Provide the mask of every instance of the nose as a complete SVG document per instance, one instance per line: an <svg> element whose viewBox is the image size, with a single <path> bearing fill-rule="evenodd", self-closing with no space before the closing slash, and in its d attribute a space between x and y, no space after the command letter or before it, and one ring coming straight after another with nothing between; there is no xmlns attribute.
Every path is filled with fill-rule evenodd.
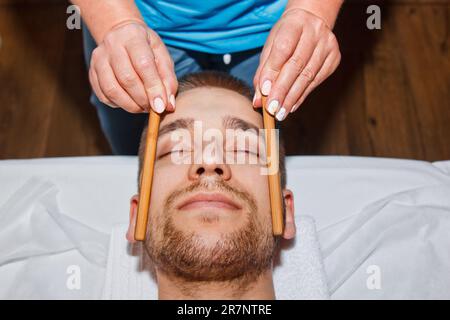
<svg viewBox="0 0 450 320"><path fill-rule="evenodd" d="M211 161L203 161L199 164L192 164L189 169L189 180L196 180L208 177L214 177L220 178L226 181L231 179L231 169L228 164L224 163L219 163Z"/></svg>

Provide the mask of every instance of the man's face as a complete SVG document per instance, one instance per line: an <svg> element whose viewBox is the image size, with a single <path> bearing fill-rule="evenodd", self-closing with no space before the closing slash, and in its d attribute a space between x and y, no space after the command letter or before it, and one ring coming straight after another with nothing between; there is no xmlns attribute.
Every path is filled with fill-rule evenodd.
<svg viewBox="0 0 450 320"><path fill-rule="evenodd" d="M189 90L178 96L176 112L165 115L160 124L160 135L158 141L146 241L145 245L151 257L160 269L191 280L231 280L252 272L258 274L270 266L275 247L272 231L267 175L261 174L262 162L258 161L258 153L248 144L239 146L236 139L227 140L226 129L262 128L262 117L253 109L249 100L243 96L230 90L206 87ZM223 150L222 161L205 151L218 140L208 140L208 129L220 130L223 141L219 144ZM247 141L252 141L252 145L263 142L255 129L253 134L246 133ZM185 135L190 132L189 144L173 138L179 133ZM243 157L247 160L243 163L223 163L237 157ZM202 130L195 133L193 120L202 126ZM190 163L184 164L173 160L182 158ZM245 133L238 130L236 135Z"/></svg>

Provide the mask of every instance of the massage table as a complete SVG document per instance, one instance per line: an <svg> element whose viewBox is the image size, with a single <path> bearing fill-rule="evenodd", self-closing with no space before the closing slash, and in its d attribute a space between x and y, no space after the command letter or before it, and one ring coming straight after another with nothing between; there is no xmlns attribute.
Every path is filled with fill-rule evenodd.
<svg viewBox="0 0 450 320"><path fill-rule="evenodd" d="M332 299L450 299L450 161L432 162L383 158L290 156L286 158L288 187L294 192L296 215L306 215L314 218L329 292ZM78 158L56 158L0 161L0 299L39 299L43 298L66 299L100 299L101 295L110 235L114 226L129 223L129 198L137 192L137 157L82 157ZM81 287L71 287L70 276L83 271ZM37 219L32 216L18 216L31 210L47 212L46 219ZM65 230L65 234L55 234L52 229ZM71 222L75 222L81 227L71 228ZM38 194L42 195L39 202L34 203ZM63 214L65 219L59 219L58 214Z"/></svg>

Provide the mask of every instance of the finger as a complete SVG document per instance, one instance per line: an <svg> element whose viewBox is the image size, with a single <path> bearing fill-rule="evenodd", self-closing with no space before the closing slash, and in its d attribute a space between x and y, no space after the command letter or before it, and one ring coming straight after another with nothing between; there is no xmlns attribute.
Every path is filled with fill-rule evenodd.
<svg viewBox="0 0 450 320"><path fill-rule="evenodd" d="M153 110L158 113L163 113L167 105L166 91L158 73L155 61L155 58L148 42L134 41L126 46L127 51L135 70L143 82L150 104Z"/></svg>
<svg viewBox="0 0 450 320"><path fill-rule="evenodd" d="M138 105L144 110L148 111L150 106L148 98L142 81L138 75L135 71L127 52L124 47L121 47L111 51L111 65L115 75L119 83L122 87L129 95L135 102Z"/></svg>
<svg viewBox="0 0 450 320"><path fill-rule="evenodd" d="M304 68L290 89L288 94L285 99L283 107L276 113L277 120L281 121L285 119L287 114L289 113L297 99L300 98L306 89L313 81L320 70L324 63L328 53L324 50L325 46L323 42L319 42L318 46L315 48L314 52Z"/></svg>
<svg viewBox="0 0 450 320"><path fill-rule="evenodd" d="M91 67L88 73L90 82L93 90L98 99L103 103L111 107L116 108L118 106L114 106L111 101L109 101L103 93L100 87L98 80L97 75L93 67Z"/></svg>
<svg viewBox="0 0 450 320"><path fill-rule="evenodd" d="M291 110L291 113L295 112L303 103L312 91L314 90L324 81L336 70L340 63L341 55L339 51L335 52L332 52L327 58L324 64L314 80L313 80L293 106Z"/></svg>
<svg viewBox="0 0 450 320"><path fill-rule="evenodd" d="M177 78L175 72L174 64L173 60L168 51L167 48L158 36L152 31L150 33L150 41L155 58L156 65L160 76L164 85L168 99L167 107L169 111L175 111L175 96L178 89L178 83Z"/></svg>
<svg viewBox="0 0 450 320"><path fill-rule="evenodd" d="M309 62L318 43L313 37L313 36L304 32L302 35L293 55L289 58L283 67L274 84L268 98L269 104L273 109L267 110L273 115L279 110L275 107L285 107L284 102L286 96L296 80L303 71L308 62ZM285 108L284 114L287 113Z"/></svg>
<svg viewBox="0 0 450 320"><path fill-rule="evenodd" d="M260 84L261 80L260 79L261 71L264 65L265 64L270 53L270 48L272 47L275 36L279 27L277 23L270 33L267 39L262 51L260 55L259 64L254 77L253 83L255 91L255 96L253 100L253 105L258 108L262 106L261 94L260 89L261 91Z"/></svg>
<svg viewBox="0 0 450 320"><path fill-rule="evenodd" d="M252 104L254 108L258 108L262 106L261 105L257 105L259 100L260 103L262 103L262 96L259 90L256 90L255 93L252 103Z"/></svg>
<svg viewBox="0 0 450 320"><path fill-rule="evenodd" d="M103 103L114 108L118 108L117 107L112 105L111 101L109 101L101 89L99 83L97 74L95 70L96 70L95 66L99 60L101 55L101 51L100 47L98 47L92 52L91 59L89 65L89 71L88 73L90 82L93 90L98 99Z"/></svg>
<svg viewBox="0 0 450 320"><path fill-rule="evenodd" d="M108 100L113 104L122 108L129 112L134 113L140 113L144 111L141 107L138 106L135 102L121 86L118 82L110 65L107 60L102 60L95 66L99 84L100 88Z"/></svg>
<svg viewBox="0 0 450 320"><path fill-rule="evenodd" d="M260 78L260 86L262 95L269 96L272 86L286 61L292 56L296 48L302 32L302 28L296 28L292 29L287 27L285 28L280 27L277 31L273 44L270 49L269 55L261 71Z"/></svg>

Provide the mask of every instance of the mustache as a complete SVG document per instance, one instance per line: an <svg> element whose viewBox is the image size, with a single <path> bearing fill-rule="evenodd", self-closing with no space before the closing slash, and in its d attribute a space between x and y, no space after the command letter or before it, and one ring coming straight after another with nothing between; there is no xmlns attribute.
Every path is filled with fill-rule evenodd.
<svg viewBox="0 0 450 320"><path fill-rule="evenodd" d="M193 193L218 191L225 192L233 196L233 197L241 200L248 205L251 212L255 212L257 208L256 200L254 198L249 192L235 188L220 179L216 179L212 182L203 179L195 182L184 188L176 190L169 195L165 201L165 205L166 209L172 208L176 202L179 198Z"/></svg>

